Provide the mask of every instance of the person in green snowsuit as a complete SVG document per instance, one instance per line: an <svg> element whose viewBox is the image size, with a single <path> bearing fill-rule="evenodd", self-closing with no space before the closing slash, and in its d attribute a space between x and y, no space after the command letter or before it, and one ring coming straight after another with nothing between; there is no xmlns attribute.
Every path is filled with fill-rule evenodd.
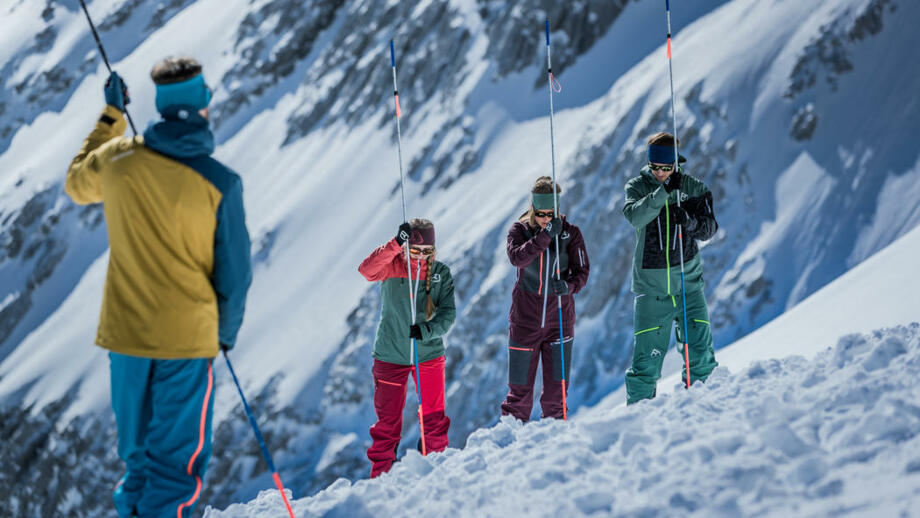
<svg viewBox="0 0 920 518"><path fill-rule="evenodd" d="M718 228L713 209L713 195L702 181L674 168L676 151L673 136L667 133L658 133L649 139L647 148L648 164L640 174L627 182L623 214L636 231L636 245L633 264L632 290L635 295L634 310L634 350L632 364L626 373L627 405L654 397L664 357L670 343L672 323L677 322L677 341L684 344L684 311L682 299L681 254L678 227L683 229L684 292L686 296L686 310L690 382L704 381L716 366L707 305L705 300L702 267L697 241L710 240ZM686 385L687 369L685 364L682 377Z"/></svg>

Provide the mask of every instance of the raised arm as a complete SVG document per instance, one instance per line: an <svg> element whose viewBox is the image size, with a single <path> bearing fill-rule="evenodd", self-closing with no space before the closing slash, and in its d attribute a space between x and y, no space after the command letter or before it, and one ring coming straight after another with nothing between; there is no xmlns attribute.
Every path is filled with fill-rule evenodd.
<svg viewBox="0 0 920 518"><path fill-rule="evenodd" d="M78 154L74 157L68 170L65 185L65 191L75 203L83 205L93 203L103 202L103 192L101 178L102 169L106 166L106 160L95 151L101 146L112 139L123 135L127 124L121 112L113 106L106 106L94 128L84 142Z"/></svg>
<svg viewBox="0 0 920 518"><path fill-rule="evenodd" d="M690 236L698 240L705 241L711 239L718 229L718 223L714 214L713 203L713 199L711 191L707 190L703 195L692 198L686 202L686 209L689 215L697 221L697 225L693 230L688 232Z"/></svg>
<svg viewBox="0 0 920 518"><path fill-rule="evenodd" d="M624 215L633 227L638 229L645 226L656 218L669 199L669 194L662 185L660 186L651 193L644 196L641 193L632 183L628 183L626 187L626 196L623 211Z"/></svg>
<svg viewBox="0 0 920 518"><path fill-rule="evenodd" d="M536 235L528 239L525 233L524 224L514 223L509 231L507 238L507 243L506 247L508 256L512 265L517 268L522 268L527 266L542 252L552 243L552 238L544 231L537 232Z"/></svg>
<svg viewBox="0 0 920 518"><path fill-rule="evenodd" d="M402 249L394 238L376 249L359 265L358 270L368 281L382 281L394 275L399 267L398 261Z"/></svg>

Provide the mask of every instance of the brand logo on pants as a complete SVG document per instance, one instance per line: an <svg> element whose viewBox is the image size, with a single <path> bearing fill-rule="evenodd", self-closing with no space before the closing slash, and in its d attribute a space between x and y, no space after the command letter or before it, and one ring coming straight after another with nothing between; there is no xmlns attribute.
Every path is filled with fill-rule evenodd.
<svg viewBox="0 0 920 518"><path fill-rule="evenodd" d="M653 359L654 358L661 356L661 351L657 349L653 349L650 355Z"/></svg>

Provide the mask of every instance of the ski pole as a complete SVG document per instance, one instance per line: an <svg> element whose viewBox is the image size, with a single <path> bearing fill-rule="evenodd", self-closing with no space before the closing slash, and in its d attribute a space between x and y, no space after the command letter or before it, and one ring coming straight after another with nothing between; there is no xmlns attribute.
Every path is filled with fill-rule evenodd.
<svg viewBox="0 0 920 518"><path fill-rule="evenodd" d="M111 75L112 70L105 51L95 27L85 4L84 0L80 0L80 3L90 27L93 36L100 51L100 53L108 71ZM132 119L125 106L123 110L135 136L137 136L137 131Z"/></svg>
<svg viewBox="0 0 920 518"><path fill-rule="evenodd" d="M290 517L295 518L294 514L286 494L279 474L277 470L249 405L244 395L239 382L226 351L222 349L224 357L237 389L249 421L250 425L253 430L260 447L263 457L272 473L272 477L281 495Z"/></svg>
<svg viewBox="0 0 920 518"><path fill-rule="evenodd" d="M401 111L398 92L394 42L391 38L390 43L390 51L394 93L396 130L397 130L398 163L400 175L400 189L402 201L403 220L408 223L407 214L407 206L404 191L404 178L403 161L401 147L401 132L400 125ZM423 456L427 454L423 420L423 408L420 385L421 379L418 358L417 343L415 338L410 339L413 361L415 368L415 383L417 391L418 405L418 413L422 452ZM416 280L415 289L413 289L413 282L411 272L411 264L409 238L404 242L407 265L407 274L409 278L409 294L411 321L414 326L417 316L415 294L418 285L420 274Z"/></svg>
<svg viewBox="0 0 920 518"><path fill-rule="evenodd" d="M671 43L671 26L669 0L665 0L666 4L667 28L667 55L669 71L671 106L673 134L674 148L674 168L672 174L678 173L679 163L678 144L676 120ZM684 331L683 335L685 363L686 367L686 385L688 389L691 384L689 358L688 331L686 301L682 225L678 225L677 229L680 248L680 265ZM680 207L681 201L681 192L679 188L677 190L677 206Z"/></svg>
<svg viewBox="0 0 920 518"><path fill-rule="evenodd" d="M547 51L547 66L549 90L550 120L551 162L554 208L554 216L561 219L559 213L557 187L555 168L554 133L554 119L553 92L561 91L561 87L557 89L558 84L553 75L551 64L550 23L548 18L545 23L545 35ZM562 308L562 296L557 294L557 304L559 324L560 341L561 373L563 419L567 421L567 405L565 359L564 348L564 338ZM559 239L559 233L555 237L555 249L556 253L555 268L556 279L561 281Z"/></svg>

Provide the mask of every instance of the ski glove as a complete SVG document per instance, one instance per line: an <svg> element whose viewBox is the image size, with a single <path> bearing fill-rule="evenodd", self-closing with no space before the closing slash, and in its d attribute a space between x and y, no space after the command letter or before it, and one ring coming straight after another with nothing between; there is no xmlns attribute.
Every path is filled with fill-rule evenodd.
<svg viewBox="0 0 920 518"><path fill-rule="evenodd" d="M559 235L562 230L562 221L558 217L554 217L548 222L546 227L544 228L544 232L552 239Z"/></svg>
<svg viewBox="0 0 920 518"><path fill-rule="evenodd" d="M411 227L409 223L405 222L399 226L397 234L395 238L399 246L403 246L410 238L411 234Z"/></svg>
<svg viewBox="0 0 920 518"><path fill-rule="evenodd" d="M679 171L675 171L665 179L663 183L665 190L669 193L675 190L679 190L681 187L682 179L682 175Z"/></svg>
<svg viewBox="0 0 920 518"><path fill-rule="evenodd" d="M114 70L110 75L105 84L104 93L106 103L116 108L121 111L125 111L125 106L130 103L130 99L127 88L123 80Z"/></svg>
<svg viewBox="0 0 920 518"><path fill-rule="evenodd" d="M416 325L412 325L411 324L410 329L409 337L414 339L421 340L422 339L422 335L421 331L420 326Z"/></svg>
<svg viewBox="0 0 920 518"><path fill-rule="evenodd" d="M559 279L555 279L553 282L554 293L557 295L567 295L571 289L568 284L565 280Z"/></svg>
<svg viewBox="0 0 920 518"><path fill-rule="evenodd" d="M671 215L676 225L682 226L684 231L691 232L696 228L698 223L696 219L690 215L688 213L684 208L673 204L670 208Z"/></svg>

